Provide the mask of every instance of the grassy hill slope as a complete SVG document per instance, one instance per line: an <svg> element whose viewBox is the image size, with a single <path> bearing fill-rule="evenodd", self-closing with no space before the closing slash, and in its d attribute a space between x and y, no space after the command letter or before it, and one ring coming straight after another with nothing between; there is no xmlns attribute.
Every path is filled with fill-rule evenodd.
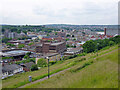
<svg viewBox="0 0 120 90"><path fill-rule="evenodd" d="M51 74L68 68L72 68L71 69L60 74L52 77L51 78L41 82L33 84L28 84L30 85L25 87L28 88L49 88L71 88L80 87L80 88L84 87L85 88L90 87L94 88L92 87L110 87L118 87L118 62L117 64L118 58L118 53L117 51L118 47L117 45L109 48L107 48L107 47L99 51L98 52L98 57L96 53L91 53L86 55L84 58L86 58L86 60L81 61L81 60L83 57L78 57L71 59L63 61L63 62L61 61L51 66L50 65L50 70ZM17 74L4 80L2 80L2 87L5 88L16 88L26 84L30 82L28 82L28 77L30 74L33 78L33 81L40 79L46 76L47 76L47 67L44 67L39 70L31 72L21 73L22 74Z"/></svg>
<svg viewBox="0 0 120 90"><path fill-rule="evenodd" d="M113 48L108 50L103 50L99 51L99 52L98 56L92 56L92 54L87 55L87 60L77 64L72 67L71 68L69 71L65 71L65 72L50 78L44 81L26 86L26 88L118 88L118 51L116 46L113 50ZM82 68L80 67L85 66Z"/></svg>

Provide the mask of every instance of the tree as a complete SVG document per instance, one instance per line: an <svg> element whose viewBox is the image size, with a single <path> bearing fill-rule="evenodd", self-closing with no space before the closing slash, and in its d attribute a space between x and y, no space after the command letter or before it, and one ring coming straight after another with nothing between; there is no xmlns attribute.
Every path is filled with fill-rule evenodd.
<svg viewBox="0 0 120 90"><path fill-rule="evenodd" d="M26 55L22 58L27 59L30 57L27 55Z"/></svg>
<svg viewBox="0 0 120 90"><path fill-rule="evenodd" d="M47 36L50 36L48 33Z"/></svg>
<svg viewBox="0 0 120 90"><path fill-rule="evenodd" d="M12 27L11 32L14 32L18 30L17 28L13 28Z"/></svg>
<svg viewBox="0 0 120 90"><path fill-rule="evenodd" d="M31 66L31 71L39 70L38 69L38 68L36 64L35 64Z"/></svg>
<svg viewBox="0 0 120 90"><path fill-rule="evenodd" d="M24 44L20 44L19 43L18 48L23 48L25 45Z"/></svg>
<svg viewBox="0 0 120 90"><path fill-rule="evenodd" d="M83 32L81 33L85 35L85 32Z"/></svg>
<svg viewBox="0 0 120 90"><path fill-rule="evenodd" d="M51 40L48 40L48 42L51 42Z"/></svg>
<svg viewBox="0 0 120 90"><path fill-rule="evenodd" d="M27 44L30 46L34 44L32 41L31 43Z"/></svg>
<svg viewBox="0 0 120 90"><path fill-rule="evenodd" d="M24 30L23 33L27 34L27 31Z"/></svg>
<svg viewBox="0 0 120 90"><path fill-rule="evenodd" d="M16 45L9 43L8 43L6 45L13 47Z"/></svg>
<svg viewBox="0 0 120 90"><path fill-rule="evenodd" d="M38 67L43 67L47 65L47 63L45 59L44 58L40 58L40 60L39 58L37 63Z"/></svg>
<svg viewBox="0 0 120 90"><path fill-rule="evenodd" d="M75 41L76 39L77 38L72 39Z"/></svg>
<svg viewBox="0 0 120 90"><path fill-rule="evenodd" d="M2 33L6 32L5 31L4 27L3 29L2 27Z"/></svg>
<svg viewBox="0 0 120 90"><path fill-rule="evenodd" d="M67 37L66 41L70 40L68 39Z"/></svg>
<svg viewBox="0 0 120 90"><path fill-rule="evenodd" d="M74 35L71 36L74 37Z"/></svg>
<svg viewBox="0 0 120 90"><path fill-rule="evenodd" d="M82 46L85 53L96 52L96 51L101 49L107 46L112 46L112 45L120 43L120 36L116 36L114 37L113 37L109 39L105 39L101 40L102 39L95 40L85 41L87 42L82 45L84 46Z"/></svg>
<svg viewBox="0 0 120 90"><path fill-rule="evenodd" d="M56 36L58 32L55 32L55 34Z"/></svg>
<svg viewBox="0 0 120 90"><path fill-rule="evenodd" d="M25 54L29 56L31 53L32 52L28 52Z"/></svg>
<svg viewBox="0 0 120 90"><path fill-rule="evenodd" d="M69 33L68 35L67 33L66 37L70 37Z"/></svg>
<svg viewBox="0 0 120 90"><path fill-rule="evenodd" d="M75 48L76 48L76 45L72 46Z"/></svg>
<svg viewBox="0 0 120 90"><path fill-rule="evenodd" d="M84 52L88 53L93 52L96 50L97 46L96 47L97 43L96 43L92 40L89 41L85 41L87 42L83 44L83 46Z"/></svg>
<svg viewBox="0 0 120 90"><path fill-rule="evenodd" d="M111 46L115 44L113 41L109 41L109 46Z"/></svg>
<svg viewBox="0 0 120 90"><path fill-rule="evenodd" d="M68 43L66 46L68 49L70 47Z"/></svg>
<svg viewBox="0 0 120 90"><path fill-rule="evenodd" d="M3 38L2 39L2 43L7 43L9 40L13 40L10 38L5 38L7 37Z"/></svg>

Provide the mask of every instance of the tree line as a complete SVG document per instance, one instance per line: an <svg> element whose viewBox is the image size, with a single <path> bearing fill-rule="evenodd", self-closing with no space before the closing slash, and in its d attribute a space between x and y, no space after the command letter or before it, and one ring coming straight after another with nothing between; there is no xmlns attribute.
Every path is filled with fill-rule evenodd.
<svg viewBox="0 0 120 90"><path fill-rule="evenodd" d="M119 44L120 42L120 35L107 39L100 40L102 39L94 40L85 41L87 42L83 44L83 49L85 53L89 53L94 52L103 48L107 46L111 46L117 44Z"/></svg>

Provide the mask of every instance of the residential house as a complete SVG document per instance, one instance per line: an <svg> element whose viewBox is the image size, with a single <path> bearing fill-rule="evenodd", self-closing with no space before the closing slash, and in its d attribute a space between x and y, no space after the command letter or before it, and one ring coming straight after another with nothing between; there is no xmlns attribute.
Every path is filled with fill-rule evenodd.
<svg viewBox="0 0 120 90"><path fill-rule="evenodd" d="M31 69L32 65L36 64L34 62L30 62L28 63L22 64L20 65L24 68L22 69L27 72L27 71L31 71Z"/></svg>
<svg viewBox="0 0 120 90"><path fill-rule="evenodd" d="M11 76L18 73L23 72L23 67L19 66L21 65L13 64L8 65L10 64L4 64L2 67L2 79L7 78L5 77Z"/></svg>

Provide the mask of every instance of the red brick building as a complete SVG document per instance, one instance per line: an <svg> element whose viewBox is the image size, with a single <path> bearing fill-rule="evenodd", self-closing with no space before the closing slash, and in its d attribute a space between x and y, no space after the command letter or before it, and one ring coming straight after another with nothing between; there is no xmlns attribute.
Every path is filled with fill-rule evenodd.
<svg viewBox="0 0 120 90"><path fill-rule="evenodd" d="M43 43L42 45L36 46L36 53L61 53L65 51L66 49L66 42L58 42L56 43Z"/></svg>

